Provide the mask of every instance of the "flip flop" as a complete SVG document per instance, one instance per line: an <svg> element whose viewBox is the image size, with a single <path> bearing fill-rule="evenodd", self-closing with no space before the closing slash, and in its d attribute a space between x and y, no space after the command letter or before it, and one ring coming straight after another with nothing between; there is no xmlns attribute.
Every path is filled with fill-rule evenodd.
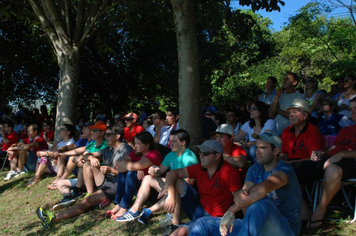
<svg viewBox="0 0 356 236"><path fill-rule="evenodd" d="M52 183L46 187L48 188L46 189L52 190L56 190L57 188L56 183Z"/></svg>
<svg viewBox="0 0 356 236"><path fill-rule="evenodd" d="M310 222L309 227L306 228L313 229L318 228L322 226L324 222L324 218L318 220L312 221L311 222L311 217L309 221ZM321 224L316 226L312 227L313 224L320 223L321 221Z"/></svg>
<svg viewBox="0 0 356 236"><path fill-rule="evenodd" d="M41 179L36 181L29 180L31 181L28 181L27 187L31 187L41 181Z"/></svg>

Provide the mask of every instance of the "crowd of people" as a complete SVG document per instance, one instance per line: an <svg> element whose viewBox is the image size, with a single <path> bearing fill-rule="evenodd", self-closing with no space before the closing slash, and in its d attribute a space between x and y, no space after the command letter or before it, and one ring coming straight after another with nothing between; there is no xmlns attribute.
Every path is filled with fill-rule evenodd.
<svg viewBox="0 0 356 236"><path fill-rule="evenodd" d="M101 209L113 203L114 207L106 211L105 216L119 223L133 221L148 224L153 212L162 210L167 213L168 224L164 235L271 235L299 235L303 221L308 228L316 228L322 225L328 205L340 188L343 180L356 177L356 79L352 74L337 80L330 93L318 90L318 80L310 77L300 79L296 74L287 72L284 77L282 86L277 90L277 78L267 77L265 91L248 100L240 107L235 105L226 109L216 109L211 103L211 99L205 99L202 108L202 131L204 142L190 150L190 135L184 128L179 126L179 108L170 106L165 112L161 111L159 102L155 102L153 109L141 109L139 114L133 112L108 118L102 109L92 121L78 117L78 125L62 124L59 133L59 141L54 143L54 133L51 120L44 107L41 114L29 117L21 106L16 114L2 113L1 130L2 155L10 161L10 170L3 181L8 181L30 171L35 173L26 186L31 187L41 181L42 174L56 175L55 180L46 188L59 191L63 199L49 209L38 207L36 212L45 229L56 223L79 215L96 206ZM322 180L323 187L320 201L313 213L308 207L308 203L303 197L304 190L313 183ZM190 221L182 225L182 211ZM304 83L305 93L301 93L297 86ZM142 209L148 199L153 205ZM76 178L70 178L73 173Z"/></svg>

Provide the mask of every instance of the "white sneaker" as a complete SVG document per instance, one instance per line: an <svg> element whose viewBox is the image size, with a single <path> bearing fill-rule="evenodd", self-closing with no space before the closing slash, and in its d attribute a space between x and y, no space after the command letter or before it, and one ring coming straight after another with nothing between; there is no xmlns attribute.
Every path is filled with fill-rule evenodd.
<svg viewBox="0 0 356 236"><path fill-rule="evenodd" d="M6 181L10 180L12 177L18 174L16 171L10 171L4 179Z"/></svg>
<svg viewBox="0 0 356 236"><path fill-rule="evenodd" d="M20 176L21 175L25 174L27 172L24 170L17 170L15 177L14 175L15 178Z"/></svg>

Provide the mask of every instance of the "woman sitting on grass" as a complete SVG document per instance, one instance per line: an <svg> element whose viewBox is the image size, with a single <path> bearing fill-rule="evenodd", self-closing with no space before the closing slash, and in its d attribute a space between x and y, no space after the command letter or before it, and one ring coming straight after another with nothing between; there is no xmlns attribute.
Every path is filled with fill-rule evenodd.
<svg viewBox="0 0 356 236"><path fill-rule="evenodd" d="M121 161L118 161L115 168L119 171L117 185L117 190L115 198L114 203L117 204L112 210L107 211L106 216L111 218L115 220L122 218L126 219L127 215L134 214L127 210L131 206L133 195L137 192L144 177L148 172L149 167L153 165L160 166L163 159L162 155L158 151L154 149L154 143L152 135L147 131L143 131L135 136L134 143L134 151L133 151Z"/></svg>
<svg viewBox="0 0 356 236"><path fill-rule="evenodd" d="M41 177L43 173L52 174L57 174L57 152L56 151L60 150L60 148L65 146L74 144L75 140L72 138L75 134L75 127L69 124L65 124L61 127L59 135L63 140L53 145L49 150L45 151L39 151L36 153L38 157L35 174L32 178L28 183L27 187L30 187L37 183L41 181Z"/></svg>

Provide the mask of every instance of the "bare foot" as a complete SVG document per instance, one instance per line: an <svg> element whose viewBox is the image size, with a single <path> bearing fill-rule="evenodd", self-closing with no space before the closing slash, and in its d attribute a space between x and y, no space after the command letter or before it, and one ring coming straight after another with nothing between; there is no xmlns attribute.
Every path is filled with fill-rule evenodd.
<svg viewBox="0 0 356 236"><path fill-rule="evenodd" d="M120 217L125 214L128 210L128 209L123 208L119 208L121 209L110 217L115 220L116 220L117 217Z"/></svg>
<svg viewBox="0 0 356 236"><path fill-rule="evenodd" d="M41 179L30 179L32 180L28 181L27 187L31 187L41 181Z"/></svg>
<svg viewBox="0 0 356 236"><path fill-rule="evenodd" d="M117 204L112 210L108 210L105 215L107 218L111 218L120 210L120 206ZM116 217L115 218L116 220Z"/></svg>

